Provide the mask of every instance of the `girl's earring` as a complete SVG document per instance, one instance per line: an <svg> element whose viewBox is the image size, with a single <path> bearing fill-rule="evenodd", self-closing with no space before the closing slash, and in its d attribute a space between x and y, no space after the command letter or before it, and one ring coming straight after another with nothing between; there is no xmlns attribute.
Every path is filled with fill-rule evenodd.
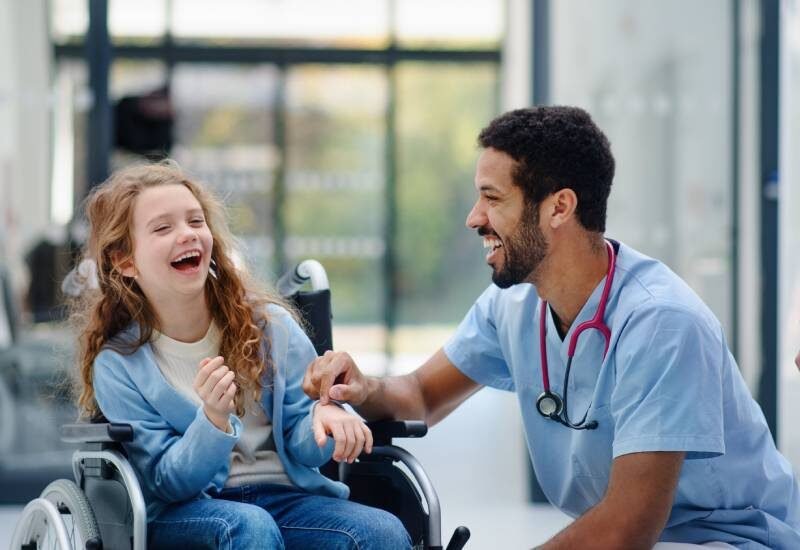
<svg viewBox="0 0 800 550"><path fill-rule="evenodd" d="M218 273L218 267L216 261L212 258L210 262L209 271L210 274L213 278L217 279L219 278Z"/></svg>

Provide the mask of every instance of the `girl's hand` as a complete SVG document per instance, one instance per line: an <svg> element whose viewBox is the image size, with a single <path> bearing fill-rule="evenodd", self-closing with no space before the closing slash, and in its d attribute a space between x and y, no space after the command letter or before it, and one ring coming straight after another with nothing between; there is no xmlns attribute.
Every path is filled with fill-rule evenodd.
<svg viewBox="0 0 800 550"><path fill-rule="evenodd" d="M235 373L225 365L223 357L219 356L214 358L205 358L200 362L198 371L193 384L193 388L202 401L205 414L212 423L219 429L228 433L232 432L229 420L230 415L235 411L234 398L237 388L234 382Z"/></svg>
<svg viewBox="0 0 800 550"><path fill-rule="evenodd" d="M318 446L324 447L329 433L335 440L335 447L332 458L338 462L345 460L349 463L353 462L363 450L368 453L372 453L373 438L370 430L362 420L334 404L323 405L318 403L313 414L313 426L315 438Z"/></svg>

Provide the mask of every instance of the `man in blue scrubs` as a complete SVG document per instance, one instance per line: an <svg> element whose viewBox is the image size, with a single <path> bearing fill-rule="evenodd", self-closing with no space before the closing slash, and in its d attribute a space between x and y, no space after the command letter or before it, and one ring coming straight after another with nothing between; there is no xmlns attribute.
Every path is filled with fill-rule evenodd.
<svg viewBox="0 0 800 550"><path fill-rule="evenodd" d="M583 110L566 107L539 107L505 113L480 133L481 152L476 171L477 200L466 222L482 236L494 282L476 301L449 342L416 371L405 376L378 379L363 376L347 353L329 352L310 365L303 385L311 397L349 401L365 418L423 418L434 425L484 385L516 392L521 406L529 450L537 478L551 503L577 519L542 548L689 548L701 545L755 549L800 548L800 494L791 466L776 449L759 406L753 400L728 349L721 324L696 294L665 265L605 236L606 205L614 173L614 160L606 137ZM568 349L579 326L593 318L604 303L603 323L610 329L607 341L599 330L587 330L578 337L566 387ZM559 398L537 407L546 386ZM613 271L606 300L601 296Z"/></svg>

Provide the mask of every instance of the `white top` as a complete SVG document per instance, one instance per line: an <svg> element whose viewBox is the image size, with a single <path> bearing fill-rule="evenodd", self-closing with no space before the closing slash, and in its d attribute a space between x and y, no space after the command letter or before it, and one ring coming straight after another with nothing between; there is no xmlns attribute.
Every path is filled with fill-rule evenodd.
<svg viewBox="0 0 800 550"><path fill-rule="evenodd" d="M249 398L246 405L245 415L242 419L243 430L239 440L232 450L229 475L224 486L229 487L268 483L291 484L277 453L272 435L272 425L260 405L256 404ZM183 395L201 407L202 401L194 390L193 385L199 364L205 357L216 357L219 353L221 334L216 324L212 321L205 336L200 341L188 343L181 342L155 331L151 343L158 367L168 383Z"/></svg>

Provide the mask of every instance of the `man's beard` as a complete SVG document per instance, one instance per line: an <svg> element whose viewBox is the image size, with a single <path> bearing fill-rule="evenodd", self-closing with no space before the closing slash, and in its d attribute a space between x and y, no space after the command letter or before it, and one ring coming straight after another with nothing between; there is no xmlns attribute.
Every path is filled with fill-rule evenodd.
<svg viewBox="0 0 800 550"><path fill-rule="evenodd" d="M526 203L517 230L514 234L504 239L503 244L504 261L501 270L493 269L492 278L493 283L501 288L506 288L526 281L537 269L547 254L547 239L539 227L538 204L530 204Z"/></svg>

